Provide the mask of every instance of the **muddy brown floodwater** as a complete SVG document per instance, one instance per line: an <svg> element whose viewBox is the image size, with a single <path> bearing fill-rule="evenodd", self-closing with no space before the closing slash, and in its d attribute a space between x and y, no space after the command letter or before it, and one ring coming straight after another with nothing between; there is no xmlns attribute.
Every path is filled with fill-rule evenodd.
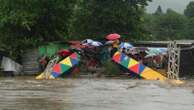
<svg viewBox="0 0 194 110"><path fill-rule="evenodd" d="M194 82L192 81L188 83L184 86L173 86L169 84L156 81L147 81L119 79L74 79L52 80L35 80L32 78L25 78L0 78L0 110L194 110L194 99L193 88L188 86L193 86Z"/></svg>

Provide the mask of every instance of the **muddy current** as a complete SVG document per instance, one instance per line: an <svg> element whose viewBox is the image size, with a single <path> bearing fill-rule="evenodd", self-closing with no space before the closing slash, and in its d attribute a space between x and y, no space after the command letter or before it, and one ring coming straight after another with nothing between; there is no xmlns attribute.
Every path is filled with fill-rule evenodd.
<svg viewBox="0 0 194 110"><path fill-rule="evenodd" d="M28 78L19 77L21 78L0 78L0 110L194 110L194 81L189 81L185 84L180 86L172 85L167 83L163 83L156 81L130 80L124 79L90 79L86 78L82 79L71 79L49 80L35 80L32 78L26 77Z"/></svg>

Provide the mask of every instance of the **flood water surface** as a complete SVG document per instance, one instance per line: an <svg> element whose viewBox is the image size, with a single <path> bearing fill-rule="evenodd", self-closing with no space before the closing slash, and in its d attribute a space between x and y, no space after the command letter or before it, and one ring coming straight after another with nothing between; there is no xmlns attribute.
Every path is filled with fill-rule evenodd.
<svg viewBox="0 0 194 110"><path fill-rule="evenodd" d="M173 86L169 84L155 81L149 81L113 79L75 79L53 80L35 80L32 78L0 78L0 110L194 110L194 95L192 91L192 87L188 87L180 86L182 87Z"/></svg>

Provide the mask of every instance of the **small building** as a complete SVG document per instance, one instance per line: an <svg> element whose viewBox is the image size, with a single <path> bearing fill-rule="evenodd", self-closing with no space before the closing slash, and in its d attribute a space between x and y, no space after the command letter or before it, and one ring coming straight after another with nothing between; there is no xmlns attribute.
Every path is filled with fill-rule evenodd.
<svg viewBox="0 0 194 110"><path fill-rule="evenodd" d="M180 77L190 77L194 76L194 67L193 69L194 65L194 40L177 40L176 42L178 46L181 50L180 55L180 74L179 72ZM140 42L135 42L135 46L152 47L168 47L168 44L171 42L169 41L138 41Z"/></svg>
<svg viewBox="0 0 194 110"><path fill-rule="evenodd" d="M56 54L59 50L68 48L70 46L65 42L48 42L50 43L45 43L41 45L37 48L26 50L26 51L22 58L23 72L24 75L34 75L39 74L39 73L41 70L39 64L40 66L39 62L40 58L44 56L45 55L51 58L52 56Z"/></svg>
<svg viewBox="0 0 194 110"><path fill-rule="evenodd" d="M0 51L0 67L1 75L6 76L10 76L19 75L20 74L22 70L22 66L18 63L11 59L6 53L7 52Z"/></svg>

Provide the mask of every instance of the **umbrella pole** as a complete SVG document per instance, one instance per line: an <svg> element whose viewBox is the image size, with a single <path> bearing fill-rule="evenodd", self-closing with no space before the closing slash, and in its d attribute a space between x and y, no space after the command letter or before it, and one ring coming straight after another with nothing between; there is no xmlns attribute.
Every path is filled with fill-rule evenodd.
<svg viewBox="0 0 194 110"><path fill-rule="evenodd" d="M53 68L55 64L59 61L59 56L56 56L56 57L49 61L46 67L46 68L43 73L44 74L44 78L47 79L49 79Z"/></svg>

